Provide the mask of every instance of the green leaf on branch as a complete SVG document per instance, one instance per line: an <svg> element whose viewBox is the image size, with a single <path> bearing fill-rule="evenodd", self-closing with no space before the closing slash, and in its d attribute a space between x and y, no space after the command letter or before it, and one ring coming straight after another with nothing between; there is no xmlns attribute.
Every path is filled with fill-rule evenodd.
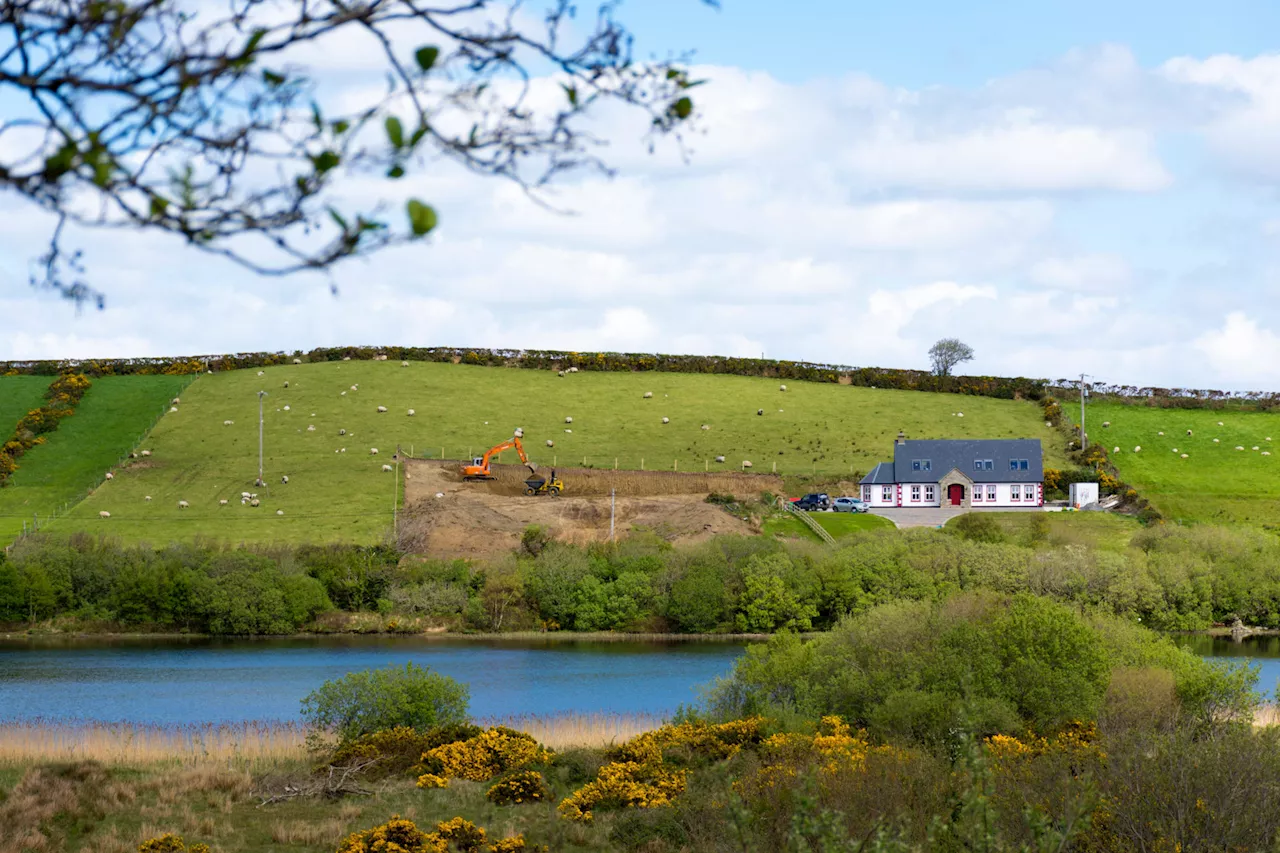
<svg viewBox="0 0 1280 853"><path fill-rule="evenodd" d="M149 203L150 214L152 218L159 218L165 215L168 205L167 200L159 196L152 196Z"/></svg>
<svg viewBox="0 0 1280 853"><path fill-rule="evenodd" d="M333 221L345 232L350 230L347 220L333 207L329 207L328 212Z"/></svg>
<svg viewBox="0 0 1280 853"><path fill-rule="evenodd" d="M402 178L405 174L405 170L402 165L396 164L387 171L387 178L396 179Z"/></svg>
<svg viewBox="0 0 1280 853"><path fill-rule="evenodd" d="M267 69L263 69L262 76L264 81L269 87L276 88L287 82L285 76L276 72Z"/></svg>
<svg viewBox="0 0 1280 853"><path fill-rule="evenodd" d="M679 119L687 119L691 114L693 110L693 101L688 97L682 97L672 104L671 111Z"/></svg>
<svg viewBox="0 0 1280 853"><path fill-rule="evenodd" d="M415 59L419 67L424 73L430 70L438 59L439 53L439 48L432 46L422 46L415 53Z"/></svg>
<svg viewBox="0 0 1280 853"><path fill-rule="evenodd" d="M319 154L311 158L315 171L319 174L324 174L340 165L341 160L340 156L334 151L326 149Z"/></svg>
<svg viewBox="0 0 1280 853"><path fill-rule="evenodd" d="M391 145L397 149L404 148L404 143L403 126L400 120L394 116L388 116L385 121L386 132Z"/></svg>
<svg viewBox="0 0 1280 853"><path fill-rule="evenodd" d="M350 127L350 123L345 120L337 120L332 123L331 127L334 134L341 135L347 132Z"/></svg>
<svg viewBox="0 0 1280 853"><path fill-rule="evenodd" d="M240 56L228 62L228 66L235 70L242 70L253 64L253 55L258 45L267 34L267 30L263 28L259 28L254 30L245 45Z"/></svg>
<svg viewBox="0 0 1280 853"><path fill-rule="evenodd" d="M431 207L416 199L410 199L407 204L407 212L412 233L414 237L423 237L436 227L438 221L436 211Z"/></svg>
<svg viewBox="0 0 1280 853"><path fill-rule="evenodd" d="M426 124L421 124L415 131L411 137L409 143L410 148L416 147L416 146L428 132L429 128Z"/></svg>
<svg viewBox="0 0 1280 853"><path fill-rule="evenodd" d="M570 104L575 107L578 105L578 94L575 86L562 85Z"/></svg>

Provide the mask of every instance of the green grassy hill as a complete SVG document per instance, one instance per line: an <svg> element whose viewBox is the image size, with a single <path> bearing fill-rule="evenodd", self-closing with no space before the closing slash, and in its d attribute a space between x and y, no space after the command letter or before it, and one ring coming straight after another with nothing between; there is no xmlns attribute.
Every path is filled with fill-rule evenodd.
<svg viewBox="0 0 1280 853"><path fill-rule="evenodd" d="M82 498L134 445L169 404L170 399L179 394L191 378L167 376L126 376L95 379L73 415L62 420L57 430L47 436L47 443L34 447L19 460L19 467L6 487L0 490L0 545L8 542L37 516L43 519ZM0 382L8 383L15 379L39 380L44 385L33 394L37 402L50 381L50 377L5 377ZM1 416L10 405L6 401L0 409ZM14 424L21 413L11 418Z"/></svg>
<svg viewBox="0 0 1280 853"><path fill-rule="evenodd" d="M1103 443L1124 479L1133 485L1164 514L1177 520L1222 523L1273 524L1280 520L1280 414L1232 411L1159 409L1115 404L1094 404L1088 410L1090 440Z"/></svg>
<svg viewBox="0 0 1280 853"><path fill-rule="evenodd" d="M108 532L130 541L164 542L206 535L232 541L378 541L390 528L396 478L380 471L398 444L420 456L465 459L503 440L521 425L534 460L541 464L581 465L687 471L718 467L714 456L725 455L728 470L750 459L755 471L850 476L890 457L893 438L901 428L911 437L1040 437L1045 443L1047 465L1064 465L1060 437L1044 425L1036 403L794 382L782 393L778 381L747 377L658 373L575 373L560 378L553 372L441 364L357 361L283 366L202 376L183 392L179 412L165 415L143 446L154 452L101 486L54 529ZM258 455L257 391L266 390L266 489L253 489ZM256 509L239 504L241 491L258 492L264 504Z"/></svg>
<svg viewBox="0 0 1280 853"><path fill-rule="evenodd" d="M19 419L28 412L43 405L43 395L49 386L53 377L43 376L0 376L0 444L8 439Z"/></svg>

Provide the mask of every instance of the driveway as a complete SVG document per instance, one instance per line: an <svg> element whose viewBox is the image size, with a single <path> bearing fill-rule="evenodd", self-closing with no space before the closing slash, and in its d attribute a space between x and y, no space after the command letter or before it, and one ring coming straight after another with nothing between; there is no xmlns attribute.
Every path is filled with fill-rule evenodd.
<svg viewBox="0 0 1280 853"><path fill-rule="evenodd" d="M940 527L953 517L972 512L1028 512L1055 511L1056 507L1018 507L982 508L965 509L960 507L947 507L911 508L871 508L870 513L889 519L899 528L916 527Z"/></svg>

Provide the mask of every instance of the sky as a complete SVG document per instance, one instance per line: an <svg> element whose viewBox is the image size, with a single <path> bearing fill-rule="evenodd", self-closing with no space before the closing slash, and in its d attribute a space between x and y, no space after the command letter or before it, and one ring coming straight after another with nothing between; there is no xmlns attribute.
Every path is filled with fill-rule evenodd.
<svg viewBox="0 0 1280 853"><path fill-rule="evenodd" d="M642 55L694 49L701 127L685 155L668 144L649 154L636 117L609 111L598 118L617 177L573 176L540 207L511 185L436 166L404 183L440 211L441 224L428 241L341 265L331 277L260 278L167 239L145 235L76 234L92 279L109 297L106 311L82 310L28 285L28 269L51 225L45 216L0 192L0 359L156 356L357 345L474 346L692 353L808 360L862 366L926 368L928 347L940 337L960 337L976 351L966 373L1062 378L1084 373L1109 384L1280 390L1280 4L1238 0L1209 4L1184 0L1104 2L865 2L723 0L718 10L694 0L627 0L618 16L635 30ZM321 51L315 71L343 76L343 57Z"/></svg>

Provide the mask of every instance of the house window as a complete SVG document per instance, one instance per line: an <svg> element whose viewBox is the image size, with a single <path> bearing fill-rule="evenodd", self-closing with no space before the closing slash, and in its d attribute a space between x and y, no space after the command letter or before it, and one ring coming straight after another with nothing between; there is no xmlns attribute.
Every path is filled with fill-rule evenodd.
<svg viewBox="0 0 1280 853"><path fill-rule="evenodd" d="M882 501L887 502L893 502L894 498L892 486L882 486Z"/></svg>
<svg viewBox="0 0 1280 853"><path fill-rule="evenodd" d="M992 459L984 460L984 469L991 472L994 468L994 463Z"/></svg>
<svg viewBox="0 0 1280 853"><path fill-rule="evenodd" d="M993 470L993 460L989 459L974 459L974 471L981 471L985 470L988 471Z"/></svg>
<svg viewBox="0 0 1280 853"><path fill-rule="evenodd" d="M862 489L862 498L864 502L870 503L872 499L872 488L869 486L864 486Z"/></svg>
<svg viewBox="0 0 1280 853"><path fill-rule="evenodd" d="M973 502L979 502L983 501L984 491L984 487L980 485L975 485L973 489Z"/></svg>
<svg viewBox="0 0 1280 853"><path fill-rule="evenodd" d="M1010 501L1020 501L1021 497L1021 487L1018 485L1012 485L1010 488Z"/></svg>
<svg viewBox="0 0 1280 853"><path fill-rule="evenodd" d="M974 470L979 471L983 470L983 460L974 459Z"/></svg>
<svg viewBox="0 0 1280 853"><path fill-rule="evenodd" d="M1019 470L1026 471L1029 467L1029 461L1026 459L1020 459L1019 462Z"/></svg>
<svg viewBox="0 0 1280 853"><path fill-rule="evenodd" d="M919 502L921 498L921 487L918 485L913 485L911 488L911 501L915 502Z"/></svg>
<svg viewBox="0 0 1280 853"><path fill-rule="evenodd" d="M917 459L912 461L912 471L931 471L931 460L927 459Z"/></svg>
<svg viewBox="0 0 1280 853"><path fill-rule="evenodd" d="M924 486L925 502L935 502L935 486L931 485Z"/></svg>
<svg viewBox="0 0 1280 853"><path fill-rule="evenodd" d="M1021 470L1028 470L1029 466L1029 461L1026 459L1010 459L1010 470L1014 471Z"/></svg>
<svg viewBox="0 0 1280 853"><path fill-rule="evenodd" d="M997 487L994 485L987 485L987 501L996 501L997 497Z"/></svg>

